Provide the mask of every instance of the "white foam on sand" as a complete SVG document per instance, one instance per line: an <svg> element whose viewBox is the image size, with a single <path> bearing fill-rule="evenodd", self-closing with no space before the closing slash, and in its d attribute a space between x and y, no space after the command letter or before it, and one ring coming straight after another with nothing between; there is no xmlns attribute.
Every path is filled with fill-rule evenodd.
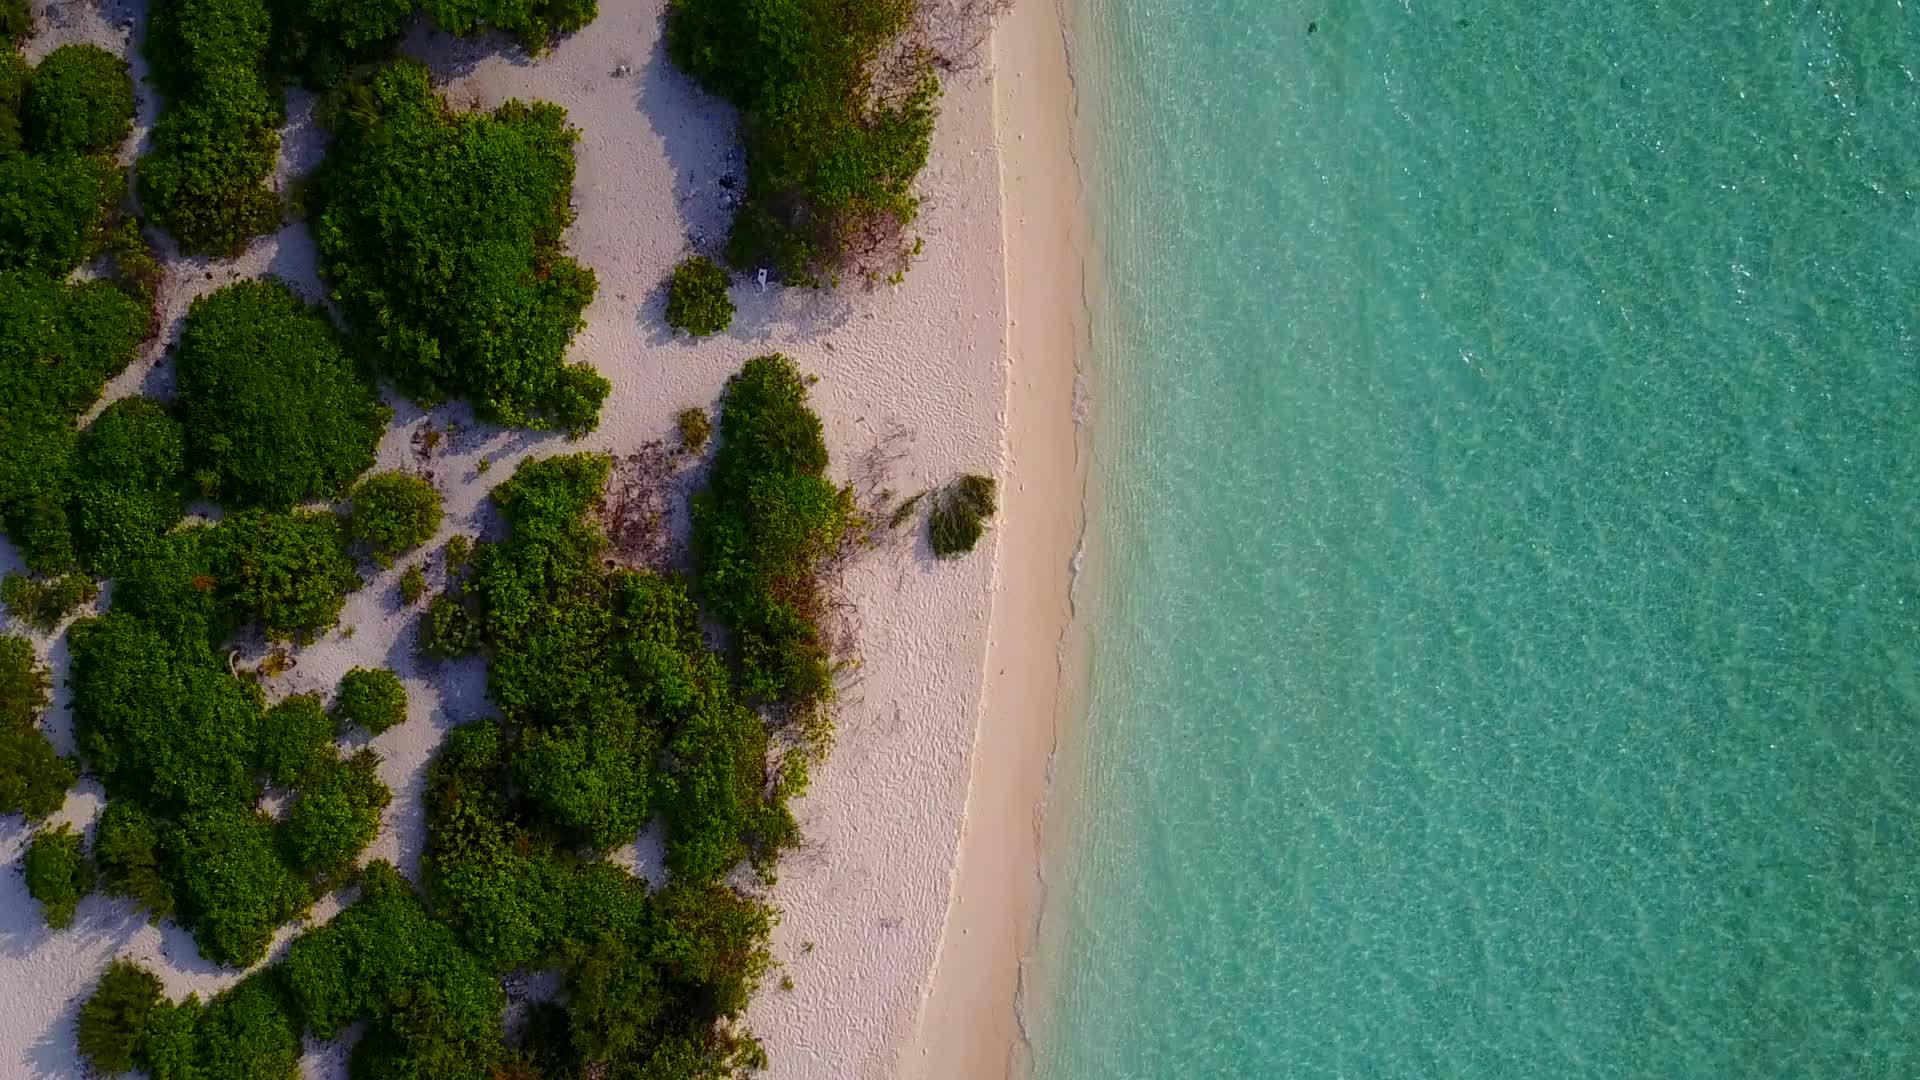
<svg viewBox="0 0 1920 1080"><path fill-rule="evenodd" d="M337 631L297 653L297 666L268 683L270 696L331 689L355 665L391 667L410 693L410 721L372 740L395 798L368 858L389 858L417 877L424 767L447 729L487 713L480 663L423 663L412 655L418 611L400 609L396 583L407 566L424 560L437 587L442 540L487 529L486 493L524 458L591 448L626 454L649 440L671 439L672 416L687 405L715 406L726 379L750 356L781 350L821 380L812 388L841 480L860 456L893 435L892 488L912 493L965 470L998 475L1003 467L1006 331L998 176L991 89L984 71L959 74L946 90L932 160L923 177L925 254L899 288L818 292L736 285L737 318L730 332L698 343L670 334L663 320L665 278L685 254L719 250L743 170L731 108L701 92L668 63L661 46L661 0L603 0L598 21L535 61L502 39L456 40L416 30L406 50L428 61L455 105L490 107L515 96L557 101L580 131L571 252L599 275L599 292L569 358L588 360L614 383L598 432L578 442L481 425L459 404L426 412L398 399L379 465L429 470L448 501L442 535L353 594ZM912 1029L940 940L967 794L998 545L996 531L966 560L935 562L920 531L872 551L848 573L861 664L847 681L836 749L797 808L807 843L784 860L771 898L785 912L773 948L783 965L751 1007L749 1021L768 1046L775 1078L886 1076ZM17 872L0 874L0 1075L78 1078L72 1025L79 1006L109 958L127 954L155 968L172 994L216 992L240 977L203 961L188 935L170 922L151 927L125 900L88 897L72 929L49 933ZM171 393L168 348L192 299L238 278L276 274L313 299L323 296L306 227L294 223L232 260L171 260L161 295L163 335L107 393ZM65 41L90 40L130 56L139 77L144 2L35 1L40 20L30 59ZM293 95L280 181L312 168L325 150L306 94ZM308 1077L344 1077L344 1046L311 1047L303 1068ZM84 781L56 820L89 823L102 803L98 786ZM17 818L0 823L0 861L15 865L29 835ZM57 746L72 751L71 720L62 691L47 722ZM157 95L144 83L130 160L157 115ZM34 640L61 680L66 670L64 638ZM457 427L423 457L416 436ZM316 920L338 910L333 897L315 907ZM1 570L19 569L9 546Z"/></svg>

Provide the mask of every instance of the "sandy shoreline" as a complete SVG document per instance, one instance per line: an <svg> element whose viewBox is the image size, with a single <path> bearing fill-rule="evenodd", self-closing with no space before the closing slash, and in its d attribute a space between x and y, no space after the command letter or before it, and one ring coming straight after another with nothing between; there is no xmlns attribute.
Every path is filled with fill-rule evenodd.
<svg viewBox="0 0 1920 1080"><path fill-rule="evenodd" d="M914 1078L1025 1076L1030 1069L1021 1005L1043 890L1040 861L1043 818L1059 722L1070 713L1085 676L1083 649L1074 637L1072 600L1085 515L1086 458L1079 414L1080 377L1088 340L1085 282L1088 238L1074 129L1077 104L1069 60L1065 0L1021 0L995 36L997 138L1000 145L1010 329L1008 473L987 678L953 898L921 1026L899 1073Z"/></svg>
<svg viewBox="0 0 1920 1080"><path fill-rule="evenodd" d="M372 740L395 798L367 858L387 858L417 876L424 767L447 729L486 714L480 664L425 664L412 653L417 611L400 609L395 584L407 566L426 561L437 585L439 541L489 528L486 493L524 458L586 448L625 454L669 434L676 410L715 402L727 377L749 356L780 350L821 378L813 392L842 479L876 446L890 446L889 486L910 493L970 470L1003 476L1005 513L982 550L958 562L933 561L922 534L902 536L859 562L847 577L863 662L848 687L836 750L797 809L808 843L785 860L771 899L786 912L773 946L784 967L755 1001L748 1020L768 1045L774 1078L892 1077L919 1033L962 1031L920 1021L940 946L950 894L962 919L993 892L969 863L954 888L971 772L1006 763L1044 768L1046 747L1025 758L995 737L1031 708L981 707L982 690L1018 703L985 665L990 626L1004 653L1052 656L1063 611L993 604L994 589L1033 591L1055 574L1060 604L1074 530L1045 524L1071 500L1039 466L1071 463L1071 340L1050 344L1027 337L1047 320L1018 313L1041 296L1038 257L1070 250L1005 230L1021 247L1011 377L1001 198L1025 190L1002 170L994 128L1008 116L985 64L949 83L923 190L926 253L900 287L826 294L737 285L738 316L730 332L695 344L667 333L661 283L683 255L720 246L741 166L732 112L673 70L660 46L662 0L603 3L598 20L536 61L498 40L457 40L415 31L404 51L427 61L455 105L489 107L514 96L559 102L580 132L571 251L599 276L599 292L570 356L594 363L614 384L599 431L581 442L476 424L464 405L424 411L395 398L396 420L381 443L379 467L429 471L446 498L447 520L437 540L384 572L365 565L366 587L350 597L338 631L298 652L298 666L267 684L269 697L331 689L350 666L391 666L410 691L410 721ZM18 873L0 874L0 1076L80 1077L71 1039L74 1014L109 957L128 954L155 969L173 995L216 992L240 976L206 963L176 925L149 926L124 900L89 896L70 930L46 931ZM235 279L273 273L310 298L323 296L306 227L294 223L232 260L173 260L160 294L164 334L106 393L170 394L169 342L192 299ZM138 60L146 7L142 0L35 0L40 23L27 55L36 58L62 42L92 40ZM325 151L305 94L291 96L280 181L309 171ZM344 1046L310 1046L302 1071L313 1080L344 1076ZM99 788L84 780L55 820L88 824L99 809ZM0 825L0 857L15 865L30 832L17 819ZM62 752L73 749L65 693L57 693L48 732ZM34 637L58 684L66 674L64 635ZM137 144L158 114L155 93L142 84ZM642 841L623 856L647 873L657 864L657 845ZM965 832L969 852L987 835L988 806ZM1033 13L1024 8L996 38L1000 51ZM416 441L430 426L444 435L427 454ZM331 896L314 908L318 920L338 909ZM1020 216L1061 220L1021 204ZM1053 450L1031 433L1065 437ZM9 546L0 570L19 569Z"/></svg>

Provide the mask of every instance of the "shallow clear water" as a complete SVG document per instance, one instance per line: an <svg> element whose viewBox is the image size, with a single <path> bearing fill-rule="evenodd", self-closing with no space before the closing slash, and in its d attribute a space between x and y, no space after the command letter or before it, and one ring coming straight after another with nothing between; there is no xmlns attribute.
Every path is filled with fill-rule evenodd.
<svg viewBox="0 0 1920 1080"><path fill-rule="evenodd" d="M1454 0L1080 0L1080 73L1107 290L1096 310L1096 486L1104 571L1093 599L1093 682L1087 718L1061 760L1066 810L1028 1011L1040 1080L1201 1077L1904 1078L1920 1076L1920 17L1913 2Z"/></svg>

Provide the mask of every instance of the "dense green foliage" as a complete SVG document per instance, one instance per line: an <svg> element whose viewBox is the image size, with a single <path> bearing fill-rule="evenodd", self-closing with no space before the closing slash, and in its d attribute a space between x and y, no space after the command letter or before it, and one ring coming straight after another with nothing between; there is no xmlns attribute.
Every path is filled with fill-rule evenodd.
<svg viewBox="0 0 1920 1080"><path fill-rule="evenodd" d="M102 244L107 216L120 191L121 172L105 159L67 154L39 155L0 155L0 270L26 270L56 278L63 277Z"/></svg>
<svg viewBox="0 0 1920 1080"><path fill-rule="evenodd" d="M298 778L299 795L289 808L281 835L289 864L324 888L339 881L352 869L355 858L378 834L382 811L391 801L391 792L377 777L378 756L372 750L362 750L342 760L329 746Z"/></svg>
<svg viewBox="0 0 1920 1080"><path fill-rule="evenodd" d="M268 279L239 282L195 301L184 326L177 356L179 394L191 461L205 493L229 505L285 509L307 499L340 497L355 477L373 464L375 448L391 414L345 353L325 310L303 303L285 284Z"/></svg>
<svg viewBox="0 0 1920 1080"><path fill-rule="evenodd" d="M29 0L0 0L0 51L8 51L26 39L32 31L32 14Z"/></svg>
<svg viewBox="0 0 1920 1080"><path fill-rule="evenodd" d="M163 841L163 856L172 871L179 920L193 931L202 954L214 962L243 968L263 957L274 928L307 908L312 895L277 852L273 820L253 807L224 803L185 814Z"/></svg>
<svg viewBox="0 0 1920 1080"><path fill-rule="evenodd" d="M0 598L14 617L44 632L51 632L67 616L82 605L90 603L98 596L98 587L93 579L83 574L73 573L40 581L23 575L8 575L0 584Z"/></svg>
<svg viewBox="0 0 1920 1080"><path fill-rule="evenodd" d="M609 383L585 364L565 365L564 354L597 287L593 273L564 254L561 234L569 222L575 134L557 105L510 102L487 114L454 114L433 91L425 67L404 61L339 90L324 114L335 142L309 193L322 270L358 350L411 397L427 404L451 397L470 397L481 418L508 425L563 428L577 434L593 429Z"/></svg>
<svg viewBox="0 0 1920 1080"><path fill-rule="evenodd" d="M21 114L31 74L24 60L4 40L0 40L0 156L21 152L25 144ZM0 0L0 31L4 31L6 20L5 9L17 0Z"/></svg>
<svg viewBox="0 0 1920 1080"><path fill-rule="evenodd" d="M95 884L94 869L85 852L83 836L65 823L56 827L35 832L23 858L24 875L29 894L40 903L45 924L50 928L59 929L71 925L80 899L92 892Z"/></svg>
<svg viewBox="0 0 1920 1080"><path fill-rule="evenodd" d="M356 667L342 676L333 713L336 725L341 728L356 726L370 734L379 734L405 721L407 717L407 698L405 690L398 677L392 671Z"/></svg>
<svg viewBox="0 0 1920 1080"><path fill-rule="evenodd" d="M109 1075L130 1071L143 1057L149 1021L162 1001L162 987L158 977L131 961L121 958L111 962L80 1011L77 1026L78 1048L96 1073Z"/></svg>
<svg viewBox="0 0 1920 1080"><path fill-rule="evenodd" d="M23 116L27 142L36 153L114 153L130 132L134 113L134 92L127 62L120 57L92 44L68 44L55 49L36 66L24 103Z"/></svg>
<svg viewBox="0 0 1920 1080"><path fill-rule="evenodd" d="M904 237L919 208L911 187L927 160L939 91L931 54L923 48L895 46L914 18L914 0L669 0L668 52L679 67L740 109L748 160L747 188L730 237L728 257L737 267L772 266L790 283L816 284L847 269L880 277L900 272L918 246ZM883 76L878 71L883 54L890 58Z"/></svg>
<svg viewBox="0 0 1920 1080"><path fill-rule="evenodd" d="M40 573L57 573L73 566L73 538L66 511L66 490L77 440L76 419L95 402L105 381L126 367L147 330L147 314L142 305L111 285L100 282L66 285L35 275L0 271L0 514L29 568Z"/></svg>
<svg viewBox="0 0 1920 1080"><path fill-rule="evenodd" d="M930 543L937 557L956 558L972 550L983 532L986 523L996 511L996 484L992 478L971 473L957 479L936 493L930 517Z"/></svg>
<svg viewBox="0 0 1920 1080"><path fill-rule="evenodd" d="M97 824L94 842L94 852L104 892L133 899L155 919L172 916L175 908L173 888L161 859L161 845L167 826L130 799L118 798L108 802Z"/></svg>
<svg viewBox="0 0 1920 1080"><path fill-rule="evenodd" d="M753 359L728 383L720 423L722 441L714 459L709 488L693 501L693 534L703 601L733 632L743 690L753 699L806 706L831 696L831 657L819 625L825 609L818 580L821 562L836 550L853 520L852 494L824 477L827 457L820 419L808 408L805 381L787 358L773 355Z"/></svg>
<svg viewBox="0 0 1920 1080"><path fill-rule="evenodd" d="M736 309L728 291L729 285L727 272L706 257L695 255L682 262L675 270L670 283L666 316L669 325L698 337L721 332L730 325Z"/></svg>
<svg viewBox="0 0 1920 1080"><path fill-rule="evenodd" d="M112 576L180 521L186 508L186 451L182 428L165 406L147 397L123 398L108 406L80 437L71 491L69 515L81 564L95 573Z"/></svg>
<svg viewBox="0 0 1920 1080"><path fill-rule="evenodd" d="M284 109L278 89L269 80L267 67L273 30L267 0L156 0L151 9L144 51L151 65L152 78L168 101L152 133L151 148L138 164L138 185L143 206L154 222L172 234L185 253L236 255L250 238L278 226L282 209L277 195L266 187L277 159Z"/></svg>
<svg viewBox="0 0 1920 1080"><path fill-rule="evenodd" d="M26 639L0 635L0 813L24 815L29 821L37 821L59 809L77 776L75 764L57 753L37 724L48 702L49 676Z"/></svg>
<svg viewBox="0 0 1920 1080"><path fill-rule="evenodd" d="M398 586L399 595L403 604L410 606L418 602L427 593L428 585L424 569L418 563L407 568L403 573Z"/></svg>
<svg viewBox="0 0 1920 1080"><path fill-rule="evenodd" d="M325 511L284 514L250 511L223 520L212 532L207 547L209 568L217 583L217 596L243 620L255 620L270 640L305 639L331 628L337 621L347 593L362 584L346 551L345 531L337 515Z"/></svg>
<svg viewBox="0 0 1920 1080"><path fill-rule="evenodd" d="M705 410L694 406L681 411L676 417L676 428L680 438L682 451L686 453L697 453L705 447L711 436L712 428L710 418Z"/></svg>
<svg viewBox="0 0 1920 1080"><path fill-rule="evenodd" d="M390 566L393 557L421 545L438 530L442 517L442 498L432 482L420 476L401 472L383 472L367 478L354 489L350 528L353 539L368 545L376 560Z"/></svg>
<svg viewBox="0 0 1920 1080"><path fill-rule="evenodd" d="M276 64L286 75L315 88L326 89L343 79L355 65L382 58L401 35L418 6L442 29L459 35L495 30L514 37L530 52L540 52L553 37L582 28L597 15L597 0L424 0L275 0Z"/></svg>

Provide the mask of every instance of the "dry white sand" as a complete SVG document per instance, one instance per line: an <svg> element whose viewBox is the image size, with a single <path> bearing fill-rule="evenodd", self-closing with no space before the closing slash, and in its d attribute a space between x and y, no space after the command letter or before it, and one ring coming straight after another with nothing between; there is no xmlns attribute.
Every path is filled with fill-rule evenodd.
<svg viewBox="0 0 1920 1080"><path fill-rule="evenodd" d="M604 0L598 21L536 61L501 40L460 41L416 31L406 50L430 62L455 104L489 107L514 96L558 101L580 131L572 253L599 275L599 294L572 349L614 382L598 433L579 442L477 425L462 405L425 412L401 400L381 450L381 466L429 470L448 501L445 537L487 529L486 492L525 457L592 448L624 453L669 434L673 413L688 405L713 406L727 377L749 356L781 350L822 379L813 390L842 477L857 458L895 434L892 487L913 492L963 471L1005 473L1008 335L995 100L987 69L959 75L947 89L932 161L923 179L926 254L899 288L829 293L738 286L733 330L695 345L664 326L663 280L682 256L721 244L741 163L730 108L704 95L668 64L660 44L661 0ZM1006 520L970 558L937 563L918 534L871 552L848 576L863 663L846 691L837 747L798 809L808 844L785 860L772 898L786 913L773 945L795 989L766 988L749 1015L773 1057L773 1077L887 1077L915 1040L953 886L970 778L995 772L972 758L995 585L1050 588L1058 601L1006 609L993 620L997 658L1053 657L1064 616L1064 572L1074 536L1050 512L1079 500L1069 459L1045 460L1072 442L1068 414L1022 402L1014 416L1051 435L1012 441L1018 472L1006 485ZM0 874L0 1076L76 1078L72 1018L108 958L128 954L156 968L173 994L215 992L239 976L203 962L188 935L170 923L150 927L125 901L91 896L68 931L46 932L17 872ZM429 559L429 580L439 582L438 541L369 581L348 603L340 630L297 653L297 667L269 682L269 695L330 690L352 665L387 666L402 674L411 698L409 722L373 740L395 798L371 853L415 874L423 837L419 800L424 767L446 729L487 712L480 664L421 664L412 654L417 612L399 610L395 583L407 565ZM231 261L173 260L162 292L163 336L107 394L171 392L166 350L191 299L239 277L277 274L313 299L322 296L307 230L296 223ZM141 76L142 0L35 0L42 17L31 58L67 41L92 40L129 55ZM1012 388L1057 397L1073 335L1021 345ZM282 182L312 168L325 150L305 95L295 95L283 153ZM1026 700L998 681L996 724L1048 724L1052 705ZM99 787L84 781L57 819L88 823L101 805ZM1028 326L1077 316L1077 264L1065 259L1073 304L1063 313L1038 300ZM306 1076L344 1076L343 1051L311 1047ZM15 866L28 832L16 819L0 824L0 861ZM58 693L48 728L63 752L73 747L67 701ZM67 665L63 639L35 638L60 680ZM963 894L992 897L997 884L969 870ZM143 85L137 145L158 111ZM1009 928L1025 924L1022 906L989 904ZM448 433L430 454L417 441L429 427ZM943 972L966 951L949 940ZM338 908L330 899L314 909L321 920ZM988 833L970 837L969 861ZM644 873L653 859L628 851ZM19 568L9 548L1 570Z"/></svg>

